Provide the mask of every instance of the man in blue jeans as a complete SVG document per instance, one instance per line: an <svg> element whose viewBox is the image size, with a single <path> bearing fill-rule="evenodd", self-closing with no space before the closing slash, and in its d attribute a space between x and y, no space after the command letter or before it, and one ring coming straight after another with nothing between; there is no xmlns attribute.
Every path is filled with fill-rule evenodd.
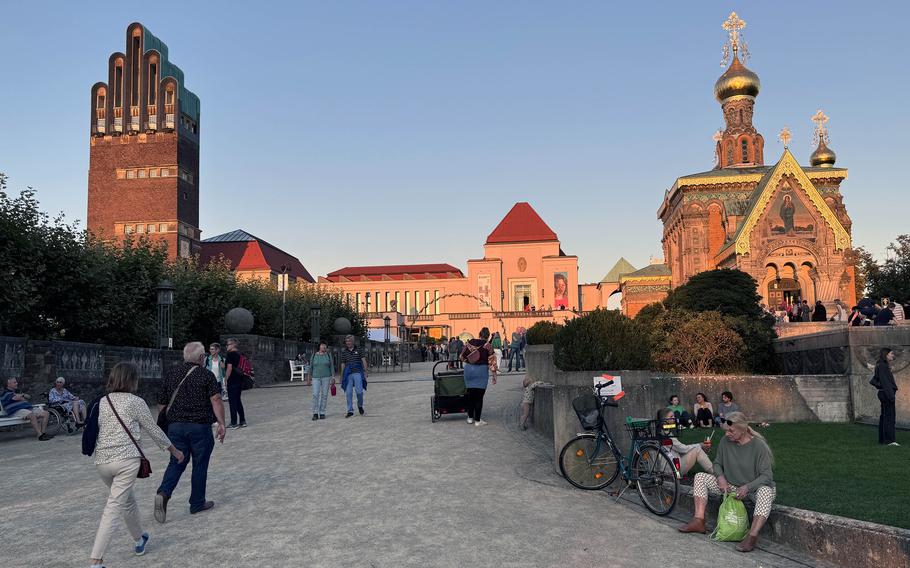
<svg viewBox="0 0 910 568"><path fill-rule="evenodd" d="M165 411L168 423L167 434L173 445L188 458L192 458L191 492L189 497L190 513L194 514L211 509L215 503L205 499L208 464L214 445L212 424L217 422L217 437L222 444L225 436L224 408L221 396L221 388L212 372L204 368L205 350L201 342L192 342L183 347L184 364L171 370L163 382L157 396L160 413ZM154 511L155 519L162 524L166 521L167 504L190 460L186 459L181 463L171 459L156 494Z"/></svg>
<svg viewBox="0 0 910 568"><path fill-rule="evenodd" d="M516 365L515 370L519 372L524 365L523 352L525 344L525 335L517 331L512 333L512 341L510 345L511 349L510 351L508 371L512 372L512 364L514 359Z"/></svg>

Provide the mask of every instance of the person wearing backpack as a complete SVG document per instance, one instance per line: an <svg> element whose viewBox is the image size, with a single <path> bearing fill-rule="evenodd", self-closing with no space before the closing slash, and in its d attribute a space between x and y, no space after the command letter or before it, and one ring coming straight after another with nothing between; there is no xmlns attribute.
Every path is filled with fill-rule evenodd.
<svg viewBox="0 0 910 568"><path fill-rule="evenodd" d="M900 446L896 441L895 426L896 415L895 408L897 386L891 368L891 363L895 357L893 350L889 348L882 348L870 383L878 389L877 395L881 405L881 410L878 430L879 434L879 443L883 445Z"/></svg>
<svg viewBox="0 0 910 568"><path fill-rule="evenodd" d="M490 333L488 328L484 327L480 330L478 339L471 339L466 343L459 359L464 362L464 380L466 389L467 423L482 427L488 423L481 419L483 399L492 373L492 382L495 386L497 379L497 359L491 344L489 343Z"/></svg>
<svg viewBox="0 0 910 568"><path fill-rule="evenodd" d="M248 375L243 374L244 367L242 359L245 359L239 350L239 340L230 337L227 341L226 369L225 374L227 378L227 387L230 410L230 421L229 428L243 428L247 426L244 409L241 398L241 394L243 390L243 384Z"/></svg>
<svg viewBox="0 0 910 568"><path fill-rule="evenodd" d="M725 434L719 442L713 468L713 474L702 472L696 474L693 481L694 513L693 518L677 530L684 533L705 533L705 513L709 494L731 494L740 502L749 496L755 503L752 525L747 535L737 547L740 552L748 552L754 549L760 531L768 519L776 494L776 487L773 477L773 455L764 438L749 426L746 416L740 412L732 412L724 419Z"/></svg>

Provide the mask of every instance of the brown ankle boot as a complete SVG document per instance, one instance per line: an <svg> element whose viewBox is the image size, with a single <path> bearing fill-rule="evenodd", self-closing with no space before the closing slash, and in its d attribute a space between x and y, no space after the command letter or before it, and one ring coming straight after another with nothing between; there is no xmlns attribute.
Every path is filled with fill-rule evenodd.
<svg viewBox="0 0 910 568"><path fill-rule="evenodd" d="M755 547L757 542L757 537L750 534L742 541L736 547L738 551L744 552L748 552L753 551Z"/></svg>
<svg viewBox="0 0 910 568"><path fill-rule="evenodd" d="M699 533L703 534L706 533L705 520L702 518L693 517L688 523L678 528L679 532L688 533Z"/></svg>

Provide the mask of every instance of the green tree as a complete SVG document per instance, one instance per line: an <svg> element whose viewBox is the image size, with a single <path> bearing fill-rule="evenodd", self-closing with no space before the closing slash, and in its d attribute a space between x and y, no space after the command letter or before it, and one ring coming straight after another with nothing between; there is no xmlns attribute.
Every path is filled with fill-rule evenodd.
<svg viewBox="0 0 910 568"><path fill-rule="evenodd" d="M561 330L563 326L557 323L550 321L539 321L528 328L526 336L529 345L537 345L552 344L557 333Z"/></svg>
<svg viewBox="0 0 910 568"><path fill-rule="evenodd" d="M687 283L672 290L663 302L667 309L682 309L696 312L718 311L726 315L759 317L764 313L760 305L761 297L757 292L757 283L748 273L734 269L717 269L699 273L689 279Z"/></svg>
<svg viewBox="0 0 910 568"><path fill-rule="evenodd" d="M902 302L910 301L910 234L905 234L897 237L895 242L889 243L887 258L884 262L878 263L867 253L862 259L862 267L865 276L868 296L877 300L886 297Z"/></svg>

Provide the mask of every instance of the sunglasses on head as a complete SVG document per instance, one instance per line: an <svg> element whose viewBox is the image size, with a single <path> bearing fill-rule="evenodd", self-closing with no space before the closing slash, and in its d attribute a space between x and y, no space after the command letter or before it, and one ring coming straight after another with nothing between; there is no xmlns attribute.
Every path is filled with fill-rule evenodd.
<svg viewBox="0 0 910 568"><path fill-rule="evenodd" d="M734 422L728 419L725 419L723 422L725 425L730 426L734 425Z"/></svg>

